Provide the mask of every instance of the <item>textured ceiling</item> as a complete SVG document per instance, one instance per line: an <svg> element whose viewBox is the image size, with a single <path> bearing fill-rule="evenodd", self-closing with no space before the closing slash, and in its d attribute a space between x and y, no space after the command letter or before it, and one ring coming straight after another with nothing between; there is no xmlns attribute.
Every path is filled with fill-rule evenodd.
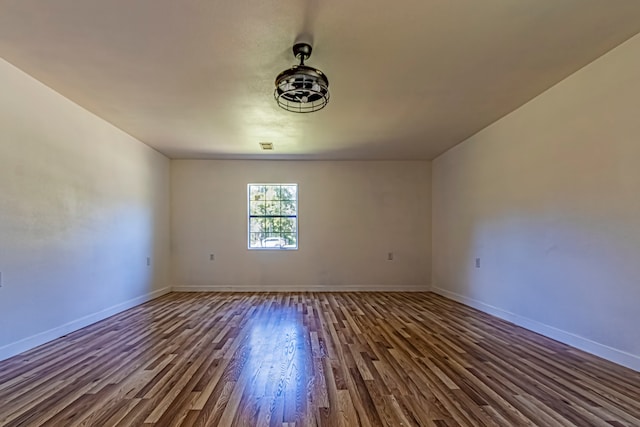
<svg viewBox="0 0 640 427"><path fill-rule="evenodd" d="M414 159L430 159L472 135L640 31L640 0L408 0L391 2L380 0L264 0L260 1L90 0L0 0L0 56L89 110L172 158ZM273 84L276 74L296 63L290 48L299 38L313 42L314 51L307 64L323 70L330 79L331 102L324 110L310 114L295 114L279 109L273 99ZM259 142L274 142L274 152L260 152Z"/></svg>

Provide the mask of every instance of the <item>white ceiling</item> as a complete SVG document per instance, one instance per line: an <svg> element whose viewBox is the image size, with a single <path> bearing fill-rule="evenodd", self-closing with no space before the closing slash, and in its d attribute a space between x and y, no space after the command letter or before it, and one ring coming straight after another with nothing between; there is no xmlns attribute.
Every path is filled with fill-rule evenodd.
<svg viewBox="0 0 640 427"><path fill-rule="evenodd" d="M83 0L0 0L0 56L104 119L173 158L414 159L430 159L472 135L640 31L640 0L353 0ZM296 63L290 48L299 37L313 42L314 51L307 64L321 69L330 79L331 102L324 110L310 114L295 114L279 109L272 97L276 74ZM274 152L260 152L259 142L274 142Z"/></svg>

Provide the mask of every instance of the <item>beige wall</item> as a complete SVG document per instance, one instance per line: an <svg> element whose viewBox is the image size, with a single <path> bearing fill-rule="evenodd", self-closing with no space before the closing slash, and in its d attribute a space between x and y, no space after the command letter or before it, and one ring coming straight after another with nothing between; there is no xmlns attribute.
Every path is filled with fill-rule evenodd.
<svg viewBox="0 0 640 427"><path fill-rule="evenodd" d="M640 36L636 36L527 104L435 160L433 166L433 286L437 291L636 369L640 368L640 130ZM475 257L482 259L480 269L474 266Z"/></svg>
<svg viewBox="0 0 640 427"><path fill-rule="evenodd" d="M337 290L356 289L428 289L430 277L430 162L392 162L233 161L175 160L171 162L172 179L172 237L173 283L180 289L256 289L260 290L317 289ZM247 249L247 183L299 183L299 251L259 251ZM395 252L394 261L387 261L387 252ZM215 261L208 260L211 253L215 253Z"/></svg>
<svg viewBox="0 0 640 427"><path fill-rule="evenodd" d="M101 319L166 291L169 284L169 160L163 156L66 99L4 61L0 60L0 266L2 285L0 289L0 360ZM146 257L152 257L151 266L146 265Z"/></svg>

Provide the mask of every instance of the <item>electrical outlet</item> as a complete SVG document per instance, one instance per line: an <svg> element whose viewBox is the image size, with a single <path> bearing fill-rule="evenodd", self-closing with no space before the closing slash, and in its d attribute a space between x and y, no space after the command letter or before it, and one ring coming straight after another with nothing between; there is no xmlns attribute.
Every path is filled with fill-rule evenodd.
<svg viewBox="0 0 640 427"><path fill-rule="evenodd" d="M151 259L152 258L148 257L146 259L146 265L149 266L151 265Z"/></svg>
<svg viewBox="0 0 640 427"><path fill-rule="evenodd" d="M393 252L389 252L388 255L387 260L392 261L394 258L394 254Z"/></svg>
<svg viewBox="0 0 640 427"><path fill-rule="evenodd" d="M210 261L214 261L215 260L215 256L214 254L210 254Z"/></svg>
<svg viewBox="0 0 640 427"><path fill-rule="evenodd" d="M476 268L480 268L480 258L476 258L475 261L475 266Z"/></svg>

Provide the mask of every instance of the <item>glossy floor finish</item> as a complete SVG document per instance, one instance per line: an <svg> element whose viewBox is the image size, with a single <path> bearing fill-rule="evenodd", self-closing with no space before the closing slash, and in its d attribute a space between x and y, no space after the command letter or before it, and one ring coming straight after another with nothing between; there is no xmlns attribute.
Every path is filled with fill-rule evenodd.
<svg viewBox="0 0 640 427"><path fill-rule="evenodd" d="M16 357L0 363L0 425L189 426L356 426L360 425L419 426L521 426L640 426L640 374L604 361L430 293L173 293L115 316Z"/></svg>

